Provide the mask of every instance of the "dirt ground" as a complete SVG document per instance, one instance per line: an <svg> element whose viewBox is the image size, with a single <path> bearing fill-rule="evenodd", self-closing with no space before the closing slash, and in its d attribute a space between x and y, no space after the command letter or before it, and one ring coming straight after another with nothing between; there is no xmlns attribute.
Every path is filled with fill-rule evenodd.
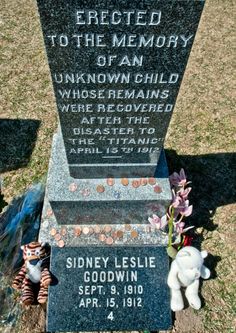
<svg viewBox="0 0 236 333"><path fill-rule="evenodd" d="M236 282L234 269L236 265L235 246L236 204L236 157L235 148L236 120L234 111L235 99L235 35L236 2L232 0L207 0L193 48L165 142L165 146L170 172L179 170L183 166L192 184L193 189L190 199L194 206L194 212L190 221L197 226L195 245L207 250L210 254L205 263L212 270L212 279L203 282L201 292L204 306L198 312L188 308L177 314L172 333L209 333L213 332L234 333L236 325L235 316L236 311L235 300ZM0 72L1 77L0 88L0 119L30 120L38 133L27 138L30 149L25 153L22 149L22 143L25 138L18 126L12 139L8 141L9 154L17 155L19 160L2 169L1 178L3 185L4 200L8 203L17 195L21 194L30 184L45 179L47 171L53 133L57 126L56 109L35 1L31 0L2 0L0 18L1 31ZM44 331L44 311L38 307L24 310L19 327L10 332L22 332L38 333ZM25 124L21 122L19 127L23 130ZM0 159L5 157L1 150Z"/></svg>

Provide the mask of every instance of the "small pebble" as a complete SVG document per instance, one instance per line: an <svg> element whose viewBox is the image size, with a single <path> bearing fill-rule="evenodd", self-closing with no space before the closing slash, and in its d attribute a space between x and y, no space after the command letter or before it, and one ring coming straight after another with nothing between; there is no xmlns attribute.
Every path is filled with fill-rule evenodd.
<svg viewBox="0 0 236 333"><path fill-rule="evenodd" d="M44 220L42 224L43 226L43 227L47 228L49 225L49 221L48 220Z"/></svg>
<svg viewBox="0 0 236 333"><path fill-rule="evenodd" d="M121 195L121 193L117 191L114 191L113 194L116 199L120 199Z"/></svg>

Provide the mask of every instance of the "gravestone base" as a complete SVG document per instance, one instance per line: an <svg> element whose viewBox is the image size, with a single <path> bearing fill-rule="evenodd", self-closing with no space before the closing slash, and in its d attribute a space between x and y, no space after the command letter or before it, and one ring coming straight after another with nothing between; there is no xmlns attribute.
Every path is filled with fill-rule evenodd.
<svg viewBox="0 0 236 333"><path fill-rule="evenodd" d="M109 175L105 178L75 179L70 176L63 140L60 131L54 137L53 141L51 158L49 168L47 186L47 193L49 201L56 216L59 224L120 224L124 223L141 224L148 224L148 217L154 213L160 216L164 215L171 201L171 192L168 177L168 170L163 150L159 160L156 177L136 178L126 178L129 183L123 186L121 178L113 178L114 185L110 186L107 184ZM136 188L135 182L139 182L144 181L144 185L139 184ZM98 192L100 187L103 192Z"/></svg>
<svg viewBox="0 0 236 333"><path fill-rule="evenodd" d="M149 225L141 224L131 224L101 225L99 234L96 230L97 224L79 226L81 233L75 233L79 225L59 225L47 197L45 199L39 237L39 241L49 243L51 247L50 271L53 277L53 282L49 289L47 313L47 332L64 332L115 331L128 331L147 330L151 331L168 330L172 324L170 305L170 293L167 284L167 277L169 269L169 258L166 251L168 239L167 235ZM88 258L88 269L84 266L78 258ZM108 245L106 239L113 239L113 243ZM105 240L100 239L100 235L105 235ZM89 233L83 233L84 229L89 229ZM60 242L63 242L64 247L60 249ZM51 234L51 230L55 229L56 233ZM92 259L92 267L89 265ZM117 236L122 233L121 237Z"/></svg>
<svg viewBox="0 0 236 333"><path fill-rule="evenodd" d="M151 331L166 330L170 328L172 323L171 316L169 290L167 284L167 276L169 269L169 260L166 250L168 238L166 234L150 225L147 218L153 214L163 215L171 200L171 193L168 178L168 170L163 152L158 167L159 173L153 185L148 184L135 188L131 185L133 180L129 178L129 185L123 186L120 179L114 177L114 185L110 186L106 183L106 179L75 179L70 176L62 139L59 133L54 137L40 231L39 236L39 241L49 243L52 248L50 269L53 275L53 283L49 289L47 317L47 332L99 331L129 331L146 329ZM86 260L92 263L92 267L80 266L80 260ZM104 186L105 191L101 193L95 191L98 185ZM155 193L155 186L161 189L160 193ZM88 280L88 273L93 281ZM118 193L118 197L113 196Z"/></svg>

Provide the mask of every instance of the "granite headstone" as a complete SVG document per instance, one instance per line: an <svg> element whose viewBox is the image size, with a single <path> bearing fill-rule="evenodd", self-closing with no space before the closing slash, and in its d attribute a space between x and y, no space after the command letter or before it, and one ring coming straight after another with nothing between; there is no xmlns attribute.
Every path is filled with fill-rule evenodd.
<svg viewBox="0 0 236 333"><path fill-rule="evenodd" d="M131 177L154 175L170 119L196 32L204 3L200 0L171 1L161 0L104 1L98 0L37 0L52 79L70 173L75 178L105 177L111 173L117 178L127 173Z"/></svg>
<svg viewBox="0 0 236 333"><path fill-rule="evenodd" d="M163 149L163 144L204 4L204 0L134 0L130 1L66 0L37 0L43 33L52 79L60 122L58 133L54 137L48 176L46 193L39 239L52 245L51 270L54 276L54 284L50 286L47 319L47 331L64 331L159 330L169 329L171 325L170 298L166 281L169 263L166 252L167 234L150 225L147 218L153 214L163 217L172 198L168 175L168 170Z"/></svg>

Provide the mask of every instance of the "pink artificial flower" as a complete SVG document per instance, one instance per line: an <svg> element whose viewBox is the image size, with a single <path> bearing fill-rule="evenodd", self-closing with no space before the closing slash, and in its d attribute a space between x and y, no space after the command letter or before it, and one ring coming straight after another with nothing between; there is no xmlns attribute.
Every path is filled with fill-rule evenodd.
<svg viewBox="0 0 236 333"><path fill-rule="evenodd" d="M175 226L177 233L183 233L185 224L182 220L182 222L180 222L176 224L175 225Z"/></svg>
<svg viewBox="0 0 236 333"><path fill-rule="evenodd" d="M190 216L192 213L193 205L189 206L189 200L186 200L182 199L179 204L177 208L178 213L185 216L186 217Z"/></svg>
<svg viewBox="0 0 236 333"><path fill-rule="evenodd" d="M194 228L194 226L190 226L186 228L184 228L185 224L185 222L181 221L178 222L174 224L176 232L179 234L185 233L187 231L193 228Z"/></svg>
<svg viewBox="0 0 236 333"><path fill-rule="evenodd" d="M172 207L177 208L179 205L181 201L181 198L177 192L177 195L173 189L172 192Z"/></svg>
<svg viewBox="0 0 236 333"><path fill-rule="evenodd" d="M157 230L158 229L164 228L168 223L167 218L167 216L165 215L160 218L157 215L153 214L153 216L148 218L148 221L152 224L150 225L156 226Z"/></svg>
<svg viewBox="0 0 236 333"><path fill-rule="evenodd" d="M183 168L181 169L179 174L176 172L175 172L171 175L170 175L169 179L172 186L180 186L184 187L187 183L187 180L184 169Z"/></svg>
<svg viewBox="0 0 236 333"><path fill-rule="evenodd" d="M185 200L187 199L190 192L192 188L190 187L186 188L187 189L182 188L177 192L180 197Z"/></svg>

